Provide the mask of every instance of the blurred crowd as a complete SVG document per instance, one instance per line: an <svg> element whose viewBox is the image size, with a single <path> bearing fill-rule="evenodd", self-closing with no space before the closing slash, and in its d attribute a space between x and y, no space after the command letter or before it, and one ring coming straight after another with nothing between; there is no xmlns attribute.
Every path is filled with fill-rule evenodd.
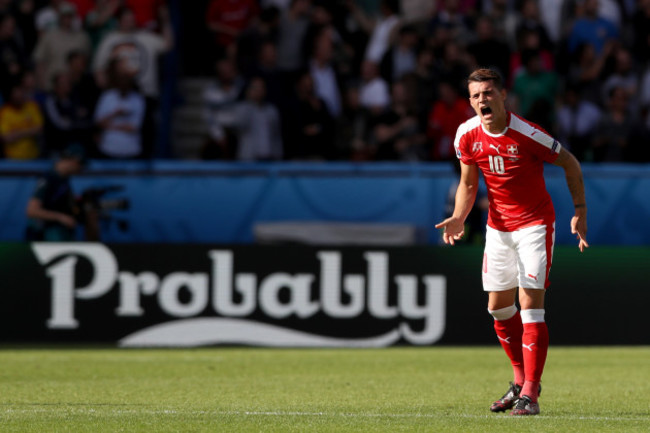
<svg viewBox="0 0 650 433"><path fill-rule="evenodd" d="M178 47L203 58L205 73L216 77L202 94L205 138L200 154L203 159L261 161L265 160L440 161L453 160L453 140L458 125L473 115L467 99L465 78L478 66L498 69L507 84L509 109L544 127L584 162L650 162L650 0L205 0L184 6L205 8L203 25L211 35L197 47L194 43ZM184 37L172 29L167 2L179 0L0 0L0 155L7 159L48 158L73 143L83 146L90 157L120 159L151 158L158 128L161 75L160 58Z"/></svg>
<svg viewBox="0 0 650 433"><path fill-rule="evenodd" d="M163 0L0 0L0 127L1 153L3 158L24 160L51 157L71 145L82 146L89 157L122 159L149 157L154 139L159 96L159 56L171 49L174 39L167 8Z"/></svg>
<svg viewBox="0 0 650 433"><path fill-rule="evenodd" d="M207 135L201 155L204 159L267 160L350 160L441 161L453 159L453 140L458 125L473 115L467 99L465 78L476 66L498 69L507 84L509 109L542 126L555 136L583 162L650 162L650 0L215 0L210 1L206 11L206 24L212 34L212 56L206 57L217 78L203 95Z"/></svg>

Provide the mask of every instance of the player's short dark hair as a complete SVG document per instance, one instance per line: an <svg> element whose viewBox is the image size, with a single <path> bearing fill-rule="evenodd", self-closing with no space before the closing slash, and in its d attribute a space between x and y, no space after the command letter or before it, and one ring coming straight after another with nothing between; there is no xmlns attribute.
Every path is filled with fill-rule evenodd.
<svg viewBox="0 0 650 433"><path fill-rule="evenodd" d="M468 85L473 82L487 82L492 81L495 86L500 90L503 88L503 79L500 73L494 69L488 68L479 68L472 72L469 76L467 80Z"/></svg>

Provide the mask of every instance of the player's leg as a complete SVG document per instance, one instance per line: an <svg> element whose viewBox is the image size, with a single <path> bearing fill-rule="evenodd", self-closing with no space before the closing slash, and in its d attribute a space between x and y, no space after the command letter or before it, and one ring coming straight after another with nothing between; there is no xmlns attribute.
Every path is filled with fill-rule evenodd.
<svg viewBox="0 0 650 433"><path fill-rule="evenodd" d="M549 341L548 331L544 317L544 301L545 289L532 289L522 288L519 292L519 297L523 327L522 343L525 375L525 382L520 391L520 398L511 413L513 415L537 415L540 411L538 400L541 389L541 380L547 356Z"/></svg>
<svg viewBox="0 0 650 433"><path fill-rule="evenodd" d="M491 405L490 410L495 412L507 410L514 405L524 381L524 367L521 343L522 339L522 322L515 303L517 291L516 256L511 246L511 234L500 232L488 227L486 238L486 243L483 266L483 284L484 290L488 291L488 310L494 319L494 328L500 343L511 362L513 369L514 379L508 391Z"/></svg>
<svg viewBox="0 0 650 433"><path fill-rule="evenodd" d="M538 399L540 390L540 385L548 350L549 342L548 330L545 320L545 289L548 285L548 276L550 269L554 237L554 230L553 225L533 227L519 231L517 242L519 254L518 259L520 289L519 294L519 299L523 329L522 342L525 376L525 381L520 393L522 398L513 411L513 415L533 415L539 413Z"/></svg>
<svg viewBox="0 0 650 433"><path fill-rule="evenodd" d="M514 378L509 388L501 398L493 402L490 408L491 411L496 412L504 411L513 407L519 397L525 379L524 366L524 362L522 350L522 338L523 330L520 314L515 304L515 300L517 289L515 288L505 291L489 292L488 310L494 319L494 326L499 342L510 360L512 365Z"/></svg>

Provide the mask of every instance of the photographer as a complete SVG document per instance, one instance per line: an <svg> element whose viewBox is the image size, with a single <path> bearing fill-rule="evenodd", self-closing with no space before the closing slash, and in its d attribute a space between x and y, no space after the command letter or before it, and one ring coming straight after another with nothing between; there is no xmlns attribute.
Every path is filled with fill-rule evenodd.
<svg viewBox="0 0 650 433"><path fill-rule="evenodd" d="M85 240L98 240L99 236L97 213L90 209L82 209L77 203L70 182L70 177L81 172L85 162L85 151L80 145L69 145L60 155L54 165L54 169L39 179L34 193L27 205L26 214L29 219L25 238L29 241L50 241L59 242L76 240L76 228L79 223L84 224Z"/></svg>

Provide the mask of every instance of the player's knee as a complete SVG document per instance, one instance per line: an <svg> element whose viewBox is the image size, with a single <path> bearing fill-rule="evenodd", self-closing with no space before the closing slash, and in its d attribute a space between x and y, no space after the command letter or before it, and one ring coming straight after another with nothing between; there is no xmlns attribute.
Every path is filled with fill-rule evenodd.
<svg viewBox="0 0 650 433"><path fill-rule="evenodd" d="M501 320L499 321L507 320L513 317L518 312L517 308L515 304L511 305L511 306L495 310L488 309L489 314L496 320Z"/></svg>

